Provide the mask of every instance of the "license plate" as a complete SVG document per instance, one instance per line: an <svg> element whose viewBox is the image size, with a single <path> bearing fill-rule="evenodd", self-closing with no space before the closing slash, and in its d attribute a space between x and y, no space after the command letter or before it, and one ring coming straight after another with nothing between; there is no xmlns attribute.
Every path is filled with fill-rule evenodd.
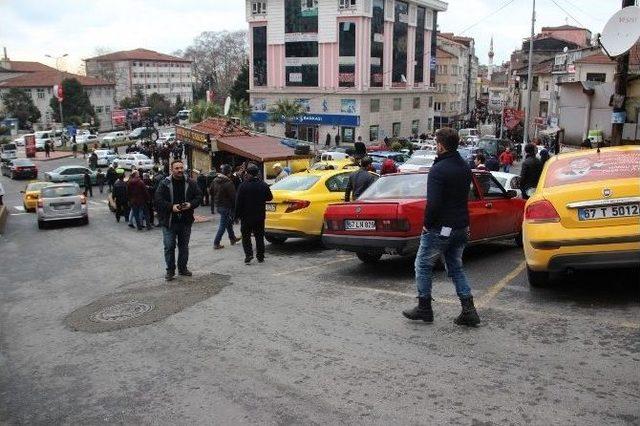
<svg viewBox="0 0 640 426"><path fill-rule="evenodd" d="M272 203L266 203L265 206L265 211L270 212L275 212L276 210L276 204Z"/></svg>
<svg viewBox="0 0 640 426"><path fill-rule="evenodd" d="M580 221L626 217L640 216L640 204L624 204L622 205L601 207L583 208L578 209L578 217Z"/></svg>
<svg viewBox="0 0 640 426"><path fill-rule="evenodd" d="M376 230L376 220L345 220L344 225L344 230Z"/></svg>
<svg viewBox="0 0 640 426"><path fill-rule="evenodd" d="M52 204L52 206L54 209L55 210L60 210L69 209L73 207L74 205L74 203L66 203L62 204Z"/></svg>

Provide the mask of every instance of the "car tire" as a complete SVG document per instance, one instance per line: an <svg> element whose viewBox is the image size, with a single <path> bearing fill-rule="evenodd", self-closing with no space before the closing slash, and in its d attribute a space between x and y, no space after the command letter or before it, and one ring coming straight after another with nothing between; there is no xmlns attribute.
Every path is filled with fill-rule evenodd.
<svg viewBox="0 0 640 426"><path fill-rule="evenodd" d="M38 220L38 228L41 229L45 229L45 222L41 220Z"/></svg>
<svg viewBox="0 0 640 426"><path fill-rule="evenodd" d="M356 253L357 257L364 263L367 264L372 264L376 263L381 259L382 253L357 252Z"/></svg>
<svg viewBox="0 0 640 426"><path fill-rule="evenodd" d="M548 286L550 281L550 276L549 272L545 271L535 271L531 270L527 264L527 273L528 281L531 287L539 287L537 288Z"/></svg>
<svg viewBox="0 0 640 426"><path fill-rule="evenodd" d="M80 220L81 225L88 225L89 223L89 218L88 216Z"/></svg>
<svg viewBox="0 0 640 426"><path fill-rule="evenodd" d="M287 237L283 237L272 235L265 235L265 240L274 245L281 245L285 243L287 239Z"/></svg>
<svg viewBox="0 0 640 426"><path fill-rule="evenodd" d="M14 180L16 179L15 174L14 172L11 172L10 177L13 181Z"/></svg>
<svg viewBox="0 0 640 426"><path fill-rule="evenodd" d="M516 245L516 246L522 248L523 246L523 235L522 230L514 237L514 241Z"/></svg>

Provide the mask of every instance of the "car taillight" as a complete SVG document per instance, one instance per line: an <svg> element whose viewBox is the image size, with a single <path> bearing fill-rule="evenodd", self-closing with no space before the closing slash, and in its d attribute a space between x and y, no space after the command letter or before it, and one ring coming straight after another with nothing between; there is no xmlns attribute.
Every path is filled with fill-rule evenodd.
<svg viewBox="0 0 640 426"><path fill-rule="evenodd" d="M538 223L555 222L560 222L560 217L556 210L550 201L546 200L541 200L531 204L526 207L525 214L525 221L530 222Z"/></svg>
<svg viewBox="0 0 640 426"><path fill-rule="evenodd" d="M333 220L327 219L329 220L325 220L325 229L329 231L338 231L342 230L342 221L337 220Z"/></svg>
<svg viewBox="0 0 640 426"><path fill-rule="evenodd" d="M44 203L42 199L39 199L37 204L38 206L38 208L42 208L44 207Z"/></svg>
<svg viewBox="0 0 640 426"><path fill-rule="evenodd" d="M287 210L286 208L285 213L287 213L295 211L306 208L310 205L310 202L305 200L287 200L283 202L288 205Z"/></svg>
<svg viewBox="0 0 640 426"><path fill-rule="evenodd" d="M410 227L410 224L408 220L404 218L398 219L384 219L379 221L380 225L382 231L403 232L409 231Z"/></svg>
<svg viewBox="0 0 640 426"><path fill-rule="evenodd" d="M86 197L83 195L81 195L80 198L81 204L86 204Z"/></svg>

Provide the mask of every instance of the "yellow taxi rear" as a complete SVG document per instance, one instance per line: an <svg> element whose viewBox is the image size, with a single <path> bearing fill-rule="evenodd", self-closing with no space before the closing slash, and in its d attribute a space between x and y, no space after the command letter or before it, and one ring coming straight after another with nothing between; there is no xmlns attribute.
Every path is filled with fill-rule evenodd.
<svg viewBox="0 0 640 426"><path fill-rule="evenodd" d="M319 238L322 233L323 219L325 210L328 204L343 201L348 178L353 170L311 170L294 174L273 185L271 189L273 200L266 205L265 239L272 243L282 243L288 238Z"/></svg>
<svg viewBox="0 0 640 426"><path fill-rule="evenodd" d="M628 146L578 152L559 156L548 161L542 174L536 192L527 202L523 227L524 248L530 285L536 286L548 284L549 274L576 270L640 266L640 147Z"/></svg>
<svg viewBox="0 0 640 426"><path fill-rule="evenodd" d="M38 200L40 195L40 190L44 187L50 184L49 182L30 182L27 186L23 192L23 206L26 211L35 211L37 207Z"/></svg>

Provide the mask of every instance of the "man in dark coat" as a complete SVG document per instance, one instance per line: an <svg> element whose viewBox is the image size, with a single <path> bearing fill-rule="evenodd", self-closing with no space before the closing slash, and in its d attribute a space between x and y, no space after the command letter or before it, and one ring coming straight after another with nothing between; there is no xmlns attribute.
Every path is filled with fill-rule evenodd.
<svg viewBox="0 0 640 426"><path fill-rule="evenodd" d="M109 165L109 166L106 173L106 182L108 186L110 194L113 190L113 186L114 184L117 179L117 175L113 166L114 165Z"/></svg>
<svg viewBox="0 0 640 426"><path fill-rule="evenodd" d="M235 218L241 220L242 243L245 254L245 264L249 264L253 258L253 249L251 239L252 232L256 241L256 258L261 264L264 260L264 242L265 208L266 202L272 200L273 197L268 185L263 181L258 178L259 170L256 165L251 163L246 168L246 178L239 187L237 192Z"/></svg>
<svg viewBox="0 0 640 426"><path fill-rule="evenodd" d="M335 138L335 142L336 146L339 146L341 139L339 134L337 133L336 132Z"/></svg>
<svg viewBox="0 0 640 426"><path fill-rule="evenodd" d="M114 182L112 192L112 197L115 204L115 214L117 222L120 222L120 217L128 218L128 202L127 185L124 181L124 173L118 173L118 179Z"/></svg>
<svg viewBox="0 0 640 426"><path fill-rule="evenodd" d="M105 175L102 171L102 169L98 169L96 176L96 184L98 185L99 191L102 195L105 179Z"/></svg>
<svg viewBox="0 0 640 426"><path fill-rule="evenodd" d="M376 181L376 177L368 171L372 163L371 157L364 157L360 162L360 169L349 176L349 179L345 193L345 201L349 202L358 198L372 183Z"/></svg>
<svg viewBox="0 0 640 426"><path fill-rule="evenodd" d="M83 179L84 188L84 192L85 198L88 194L91 198L93 196L92 191L92 184L91 177L88 171L85 171Z"/></svg>
<svg viewBox="0 0 640 426"><path fill-rule="evenodd" d="M194 209L200 205L202 196L195 182L184 175L184 164L178 160L174 160L171 165L171 176L167 177L159 184L155 194L155 205L158 219L163 231L163 242L166 267L166 281L174 280L176 265L175 259L176 239L177 241L178 254L177 265L179 274L185 276L193 276L187 267L189 252L189 243L192 225L194 221Z"/></svg>
<svg viewBox="0 0 640 426"><path fill-rule="evenodd" d="M330 133L327 133L326 139L325 142L325 146L328 147L330 146L331 142L331 137Z"/></svg>
<svg viewBox="0 0 640 426"><path fill-rule="evenodd" d="M85 142L83 145L82 149L83 153L83 159L84 157L85 159L88 152L88 144Z"/></svg>
<svg viewBox="0 0 640 426"><path fill-rule="evenodd" d="M144 211L149 200L149 196L145 184L140 178L138 170L134 170L131 174L130 178L127 184L127 189L130 207L132 211L133 217L135 220L137 228L140 232L143 228Z"/></svg>
<svg viewBox="0 0 640 426"><path fill-rule="evenodd" d="M221 249L225 247L219 243L227 230L231 245L234 245L242 239L236 238L233 227L236 192L236 188L231 178L233 170L231 166L226 164L221 165L221 173L216 176L210 186L209 190L211 197L211 212L215 213L214 208L220 216L219 226L214 241L214 249Z"/></svg>
<svg viewBox="0 0 640 426"><path fill-rule="evenodd" d="M196 179L196 184L197 182L198 187L203 195L203 200L202 205L205 206L209 205L209 192L207 186L207 178L203 171L204 170L200 170Z"/></svg>
<svg viewBox="0 0 640 426"><path fill-rule="evenodd" d="M533 144L527 144L524 149L526 156L522 164L520 176L520 186L522 193L522 197L527 200L530 197L529 192L537 187L542 170L542 162L536 157L537 147Z"/></svg>

